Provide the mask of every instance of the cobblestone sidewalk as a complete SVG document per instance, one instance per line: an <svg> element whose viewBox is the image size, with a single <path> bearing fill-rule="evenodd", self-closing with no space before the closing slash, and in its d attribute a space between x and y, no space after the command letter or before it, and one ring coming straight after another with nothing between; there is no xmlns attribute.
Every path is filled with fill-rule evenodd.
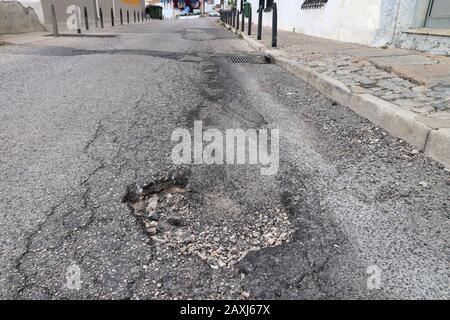
<svg viewBox="0 0 450 320"><path fill-rule="evenodd" d="M340 81L349 87L353 93L368 93L397 105L402 108L428 118L427 125L434 128L450 128L450 58L441 56L420 53L408 50L373 48L356 44L342 43L330 40L308 36L293 32L279 31L278 36L279 49L283 50L288 56L320 73L325 74ZM271 44L271 28L263 28L262 43L269 48ZM256 34L250 36L256 40Z"/></svg>

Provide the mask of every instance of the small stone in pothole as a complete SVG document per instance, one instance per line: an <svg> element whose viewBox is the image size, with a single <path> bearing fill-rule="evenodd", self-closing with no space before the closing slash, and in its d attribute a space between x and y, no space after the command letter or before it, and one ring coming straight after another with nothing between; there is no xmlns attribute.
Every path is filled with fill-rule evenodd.
<svg viewBox="0 0 450 320"><path fill-rule="evenodd" d="M419 185L425 188L428 188L428 183L424 181L421 181L420 183L419 181Z"/></svg>
<svg viewBox="0 0 450 320"><path fill-rule="evenodd" d="M148 233L152 236L156 235L157 233L157 229L155 228L149 228L145 230L147 230L147 234Z"/></svg>
<svg viewBox="0 0 450 320"><path fill-rule="evenodd" d="M146 229L155 228L157 227L158 223L159 222L153 221L145 221L145 223Z"/></svg>
<svg viewBox="0 0 450 320"><path fill-rule="evenodd" d="M172 216L167 219L167 222L172 225L178 227L183 226L185 223L184 219L182 217L176 216Z"/></svg>
<svg viewBox="0 0 450 320"><path fill-rule="evenodd" d="M160 218L160 214L156 211L152 211L154 212L151 212L148 216L149 219L154 221L158 221Z"/></svg>
<svg viewBox="0 0 450 320"><path fill-rule="evenodd" d="M165 243L166 241L166 240L159 238L156 236L152 236L151 239L156 243Z"/></svg>
<svg viewBox="0 0 450 320"><path fill-rule="evenodd" d="M148 204L146 209L147 213L151 214L152 213L156 211L158 202L158 197L157 195L153 195L149 200Z"/></svg>

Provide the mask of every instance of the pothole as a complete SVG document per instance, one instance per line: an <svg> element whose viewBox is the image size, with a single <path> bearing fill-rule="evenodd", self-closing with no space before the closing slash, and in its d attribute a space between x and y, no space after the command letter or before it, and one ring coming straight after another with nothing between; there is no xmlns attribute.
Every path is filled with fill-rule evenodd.
<svg viewBox="0 0 450 320"><path fill-rule="evenodd" d="M134 215L140 222L144 230L149 236L149 243L158 246L162 252L172 248L182 256L195 255L215 269L232 267L250 252L260 250L267 247L277 246L290 241L294 230L287 213L282 206L263 206L255 210L243 207L235 200L225 194L212 192L204 189L200 194L192 190L186 178L171 178L157 181L141 188L135 185L129 187L123 200L128 203Z"/></svg>

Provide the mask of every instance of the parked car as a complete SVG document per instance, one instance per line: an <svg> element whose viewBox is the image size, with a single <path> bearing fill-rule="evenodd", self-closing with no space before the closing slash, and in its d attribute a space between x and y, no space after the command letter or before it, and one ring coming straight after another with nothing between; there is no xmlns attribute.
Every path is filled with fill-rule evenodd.
<svg viewBox="0 0 450 320"><path fill-rule="evenodd" d="M209 16L212 17L219 17L220 15L218 12L214 11L213 11L209 13Z"/></svg>

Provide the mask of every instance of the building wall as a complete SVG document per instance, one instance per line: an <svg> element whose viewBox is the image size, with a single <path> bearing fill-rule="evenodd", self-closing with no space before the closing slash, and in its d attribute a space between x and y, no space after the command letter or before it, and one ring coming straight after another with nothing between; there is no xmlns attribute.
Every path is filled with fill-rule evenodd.
<svg viewBox="0 0 450 320"><path fill-rule="evenodd" d="M322 8L301 10L302 0L282 0L277 2L279 17L278 21L280 29L298 32L310 35L346 42L352 42L371 45L378 44L383 42L387 39L383 37L376 39L375 35L379 33L381 16L381 8L383 4L383 0L330 0ZM265 12L263 15L263 25L270 26L271 22L271 12ZM257 17L256 11L260 0L248 0L252 3L253 11L253 16Z"/></svg>
<svg viewBox="0 0 450 320"><path fill-rule="evenodd" d="M405 31L414 28L423 28L430 0L329 0L322 8L301 10L302 0L277 0L279 18L278 23L280 29L346 42L375 46L391 45L396 47L412 49L448 55L450 51L450 37L425 35L406 33ZM271 26L272 12L263 12L263 26ZM254 19L256 24L259 0L248 0L252 5Z"/></svg>

